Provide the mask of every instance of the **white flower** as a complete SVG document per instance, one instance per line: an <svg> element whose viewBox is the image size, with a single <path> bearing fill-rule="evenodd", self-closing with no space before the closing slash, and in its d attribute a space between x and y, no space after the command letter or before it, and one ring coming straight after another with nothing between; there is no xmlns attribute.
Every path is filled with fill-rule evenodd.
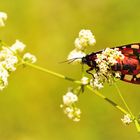
<svg viewBox="0 0 140 140"><path fill-rule="evenodd" d="M25 46L23 43L17 40L15 41L17 42L10 47L8 47L2 46L0 52L0 90L3 90L8 84L8 78L11 72L15 71L17 67L17 65L20 60L21 63L21 60L18 55L19 55L18 53L22 52L24 50ZM29 53L27 53L22 57L26 60L25 61L31 62L29 63L34 63L36 61L36 57L33 55Z"/></svg>
<svg viewBox="0 0 140 140"><path fill-rule="evenodd" d="M11 71L15 71L16 69L16 65L18 62L18 58L15 56L12 56L8 57L4 60L6 61L1 62L4 67L10 72Z"/></svg>
<svg viewBox="0 0 140 140"><path fill-rule="evenodd" d="M96 42L96 41L91 31L90 30L86 30L84 29L79 32L79 37L75 39L75 42L74 42L76 49L83 51L89 46L93 46Z"/></svg>
<svg viewBox="0 0 140 140"><path fill-rule="evenodd" d="M125 117L120 120L125 124L127 124L127 125L131 123L132 121L129 115L129 114L123 116Z"/></svg>
<svg viewBox="0 0 140 140"><path fill-rule="evenodd" d="M77 95L76 95L69 91L70 92L65 93L67 94L63 96L63 101L64 105L70 105L76 102L77 100L78 102L78 98Z"/></svg>
<svg viewBox="0 0 140 140"><path fill-rule="evenodd" d="M87 47L88 46L88 42L87 39L83 38L76 38L75 43L75 48L80 51L84 51Z"/></svg>
<svg viewBox="0 0 140 140"><path fill-rule="evenodd" d="M93 38L93 35L91 31L90 30L82 29L79 33L79 38L83 38L88 39Z"/></svg>
<svg viewBox="0 0 140 140"><path fill-rule="evenodd" d="M78 108L71 106L67 106L69 107L66 107L62 110L64 110L64 114L66 114L69 119L71 119L76 122L80 121L81 110Z"/></svg>
<svg viewBox="0 0 140 140"><path fill-rule="evenodd" d="M7 14L4 12L0 12L0 27L1 27L5 26L4 22L7 18Z"/></svg>
<svg viewBox="0 0 140 140"><path fill-rule="evenodd" d="M96 41L94 37L91 37L89 40L89 45L92 46L96 43Z"/></svg>
<svg viewBox="0 0 140 140"><path fill-rule="evenodd" d="M25 53L23 57L23 61L31 63L35 63L37 60L37 58L33 55L30 53Z"/></svg>
<svg viewBox="0 0 140 140"><path fill-rule="evenodd" d="M2 64L6 70L11 71L15 71L16 69L15 65L18 63L18 59L16 55L15 57L13 53L9 48L3 46L1 51L0 52L0 64Z"/></svg>
<svg viewBox="0 0 140 140"><path fill-rule="evenodd" d="M0 90L3 90L8 84L8 79L9 75L7 70L0 64Z"/></svg>
<svg viewBox="0 0 140 140"><path fill-rule="evenodd" d="M79 38L76 38L74 43L75 47L79 50L82 50L83 48L81 41Z"/></svg>
<svg viewBox="0 0 140 140"><path fill-rule="evenodd" d="M108 62L109 60L110 65L113 65L117 63L117 60L112 57L108 57Z"/></svg>
<svg viewBox="0 0 140 140"><path fill-rule="evenodd" d="M74 110L74 114L73 121L75 122L79 122L80 120L81 110L79 108L75 108Z"/></svg>
<svg viewBox="0 0 140 140"><path fill-rule="evenodd" d="M19 40L15 40L17 41L10 47L10 50L14 52L15 53L19 52L19 53L23 51L26 46L26 45L19 41Z"/></svg>
<svg viewBox="0 0 140 140"><path fill-rule="evenodd" d="M94 88L99 89L103 88L103 83L99 81L101 80L99 78L101 77L97 78L97 76L95 79L91 79L90 81L90 85Z"/></svg>
<svg viewBox="0 0 140 140"><path fill-rule="evenodd" d="M75 108L75 113L77 116L81 114L81 110L79 108Z"/></svg>
<svg viewBox="0 0 140 140"><path fill-rule="evenodd" d="M83 85L87 85L89 82L89 78L87 77L82 77L81 81Z"/></svg>
<svg viewBox="0 0 140 140"><path fill-rule="evenodd" d="M124 56L118 48L113 49L107 48L105 50L95 56L97 56L96 62L97 66L100 69L97 72L97 74L94 74L94 81L91 82L91 84L92 86L97 88L99 89L103 87L103 83L107 82L112 83L114 82L114 77L119 78L120 78L120 74L118 72L114 72L112 69L112 65L113 66L120 60L122 61L124 58Z"/></svg>
<svg viewBox="0 0 140 140"><path fill-rule="evenodd" d="M68 118L72 119L74 116L74 108L72 107L67 107L64 109L64 113L68 116Z"/></svg>
<svg viewBox="0 0 140 140"><path fill-rule="evenodd" d="M77 95L74 94L70 91L68 91L63 97L63 104L60 105L60 108L62 108L64 112L64 114L66 114L69 119L71 119L76 122L80 121L81 110L78 108L77 108L75 103L79 100L78 99Z"/></svg>
<svg viewBox="0 0 140 140"><path fill-rule="evenodd" d="M121 77L120 72L115 72L115 76L116 78L120 78Z"/></svg>
<svg viewBox="0 0 140 140"><path fill-rule="evenodd" d="M68 56L67 60L73 60L71 61L73 64L77 63L81 63L83 57L87 55L84 53L84 52L76 50L77 49L75 49L71 51Z"/></svg>

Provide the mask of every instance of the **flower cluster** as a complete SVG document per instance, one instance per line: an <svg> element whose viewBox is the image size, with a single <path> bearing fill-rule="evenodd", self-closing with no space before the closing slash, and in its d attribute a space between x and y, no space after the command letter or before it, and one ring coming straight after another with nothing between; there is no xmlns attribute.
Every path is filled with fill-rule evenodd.
<svg viewBox="0 0 140 140"><path fill-rule="evenodd" d="M8 78L11 72L15 71L19 62L22 61L25 61L25 58L26 54L24 55L23 60L20 60L23 58L19 58L20 54L21 53L22 53L26 45L21 42L18 40L16 40L16 41L13 45L9 47L5 45L2 44L1 47L2 49L0 51L0 90L3 90L8 84ZM32 62L32 58L28 58L30 59L30 62ZM33 62L35 62L34 60Z"/></svg>
<svg viewBox="0 0 140 140"><path fill-rule="evenodd" d="M7 14L4 12L0 12L0 27L1 27L5 26L4 22L7 18Z"/></svg>
<svg viewBox="0 0 140 140"><path fill-rule="evenodd" d="M109 49L111 48L107 48L103 51L102 52L102 53L97 54L97 57L96 62L98 65L100 69L101 70L106 71L108 68L109 67L115 64L120 60L123 60L124 59L124 55L120 52L122 51L119 51L119 48Z"/></svg>
<svg viewBox="0 0 140 140"><path fill-rule="evenodd" d="M69 54L67 58L67 60L72 60L73 64L80 63L81 62L81 58L85 56L86 54L85 53L81 51L77 51L75 48L74 50L72 50Z"/></svg>
<svg viewBox="0 0 140 140"><path fill-rule="evenodd" d="M0 90L3 90L8 84L8 78L11 72L15 71L17 67L17 65L21 63L22 64L27 62L31 63L35 63L36 61L36 57L33 55L29 53L24 54L23 59L20 55L24 50L26 46L26 45L21 42L22 41L16 40L16 42L12 45L10 47L5 44L5 43L1 41L0 43L1 47L0 54ZM0 27L4 26L5 25L4 22L7 18L7 14L3 12L0 12Z"/></svg>
<svg viewBox="0 0 140 140"><path fill-rule="evenodd" d="M70 60L75 60L72 62L77 63L77 62L79 63L81 62L81 58L85 56L86 55L85 52L86 48L90 46L93 46L96 42L95 38L94 37L94 36L90 30L86 30L84 29L80 31L79 34L78 38L76 38L74 43L75 45L75 49L70 52L67 59Z"/></svg>
<svg viewBox="0 0 140 140"><path fill-rule="evenodd" d="M122 61L124 59L124 55L118 50L118 48L113 49L107 48L101 53L97 54L97 59L95 60L98 68L99 68L98 72L92 75L94 75L94 80L91 80L91 86L95 87L95 88L99 89L103 87L103 83L106 82L112 83L114 81L114 77L116 78L120 78L120 73L115 71L114 70L113 72L111 67L117 63L118 61Z"/></svg>
<svg viewBox="0 0 140 140"><path fill-rule="evenodd" d="M9 48L12 52L17 53L22 53L24 51L25 47L27 46L18 40L16 40L16 42Z"/></svg>
<svg viewBox="0 0 140 140"><path fill-rule="evenodd" d="M129 114L123 116L125 117L121 119L122 122L127 125L131 123L132 121Z"/></svg>
<svg viewBox="0 0 140 140"><path fill-rule="evenodd" d="M79 37L75 39L75 42L74 43L77 50L84 51L87 47L92 46L96 43L96 41L91 31L90 30L86 30L84 29L79 32Z"/></svg>
<svg viewBox="0 0 140 140"><path fill-rule="evenodd" d="M78 100L77 94L76 96L73 92L69 91L63 96L63 104L60 105L61 109L62 107L64 112L68 117L69 118L76 122L80 121L81 110L78 108L77 108L75 104Z"/></svg>
<svg viewBox="0 0 140 140"><path fill-rule="evenodd" d="M87 85L89 82L89 78L84 76L85 77L82 77L81 81L82 85Z"/></svg>
<svg viewBox="0 0 140 140"><path fill-rule="evenodd" d="M37 60L37 58L33 55L30 53L25 53L23 56L23 61L26 62L31 63L35 63Z"/></svg>

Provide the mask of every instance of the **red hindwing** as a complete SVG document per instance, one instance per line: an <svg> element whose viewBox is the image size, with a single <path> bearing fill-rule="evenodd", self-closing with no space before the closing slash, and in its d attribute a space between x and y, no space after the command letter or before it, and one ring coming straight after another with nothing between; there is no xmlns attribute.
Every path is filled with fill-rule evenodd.
<svg viewBox="0 0 140 140"><path fill-rule="evenodd" d="M119 48L119 49L122 53L124 56L124 60L122 62L118 62L114 67L115 72L116 71L120 71L121 73L121 80L132 83L136 84L140 84L140 43L132 43L134 44L130 44L117 47L115 48Z"/></svg>

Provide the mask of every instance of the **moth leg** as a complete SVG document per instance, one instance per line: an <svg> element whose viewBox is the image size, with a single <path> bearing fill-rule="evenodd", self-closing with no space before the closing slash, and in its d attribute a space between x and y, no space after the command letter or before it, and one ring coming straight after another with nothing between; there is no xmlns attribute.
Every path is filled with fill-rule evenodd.
<svg viewBox="0 0 140 140"><path fill-rule="evenodd" d="M85 85L81 85L81 90L83 94L85 90Z"/></svg>
<svg viewBox="0 0 140 140"><path fill-rule="evenodd" d="M91 71L95 68L92 67L87 70L85 71L89 74L92 75L93 79L94 77L94 75L89 71Z"/></svg>

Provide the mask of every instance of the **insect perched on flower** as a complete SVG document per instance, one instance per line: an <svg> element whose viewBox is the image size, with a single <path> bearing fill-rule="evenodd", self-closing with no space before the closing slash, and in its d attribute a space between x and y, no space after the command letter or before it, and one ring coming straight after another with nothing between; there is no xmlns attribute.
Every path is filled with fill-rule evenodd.
<svg viewBox="0 0 140 140"><path fill-rule="evenodd" d="M110 49L111 48L106 48L105 50L94 53L89 54L82 58L82 62L83 64L87 64L90 68L86 72L90 74L94 77L93 78L99 79L99 82L102 78L102 80L101 84L104 80L108 80L110 76L111 77L114 76L119 78L124 81L136 84L140 84L140 43L135 43L131 44L120 46ZM96 73L94 74L93 75L92 70L95 70ZM97 77L99 78L96 78Z"/></svg>
<svg viewBox="0 0 140 140"><path fill-rule="evenodd" d="M99 89L103 87L104 82L113 83L115 78L118 78L129 83L140 84L140 43L135 43L116 47L112 48L107 48L103 50L97 52L93 52L89 54L85 54L85 52L88 47L92 47L96 42L95 38L91 31L83 29L79 33L78 38L76 38L75 43L75 49L69 53L68 58L68 62L73 63L79 63L85 64L89 66L89 69L85 71L93 76L91 77L93 77L90 81L90 85L95 88Z"/></svg>

